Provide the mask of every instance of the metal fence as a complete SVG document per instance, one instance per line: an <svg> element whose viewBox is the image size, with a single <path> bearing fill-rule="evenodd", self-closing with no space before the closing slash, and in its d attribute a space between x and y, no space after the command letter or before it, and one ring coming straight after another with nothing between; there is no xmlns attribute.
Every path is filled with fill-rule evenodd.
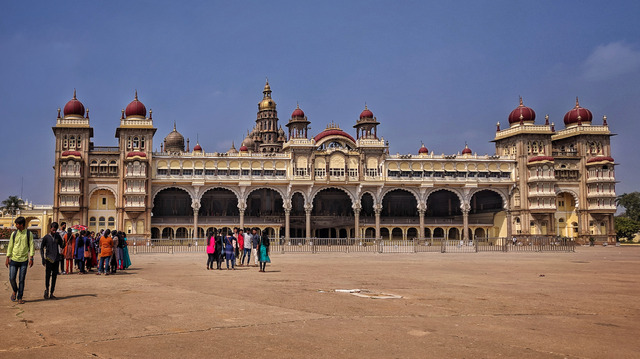
<svg viewBox="0 0 640 359"><path fill-rule="evenodd" d="M0 239L0 255L5 254L6 256L7 248L9 243L9 239ZM34 239L34 247L37 252L40 248L41 240L43 239Z"/></svg>
<svg viewBox="0 0 640 359"><path fill-rule="evenodd" d="M270 253L348 253L357 252L380 253L417 253L424 252L447 253L507 252L575 252L575 242L570 238L539 236L514 241L504 237L488 238L476 238L466 241L441 238L396 240L387 240L371 238L347 239L325 238L291 238L287 241L283 238L271 240ZM173 253L206 252L206 239L202 238L192 239L144 239L128 238L130 254L155 253Z"/></svg>

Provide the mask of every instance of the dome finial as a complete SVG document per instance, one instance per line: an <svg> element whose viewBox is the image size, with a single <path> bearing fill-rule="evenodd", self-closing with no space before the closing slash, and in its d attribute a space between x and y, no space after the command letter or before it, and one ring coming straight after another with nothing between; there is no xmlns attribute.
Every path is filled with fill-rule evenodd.
<svg viewBox="0 0 640 359"><path fill-rule="evenodd" d="M367 105L366 100L365 102L365 110L369 109L367 107Z"/></svg>
<svg viewBox="0 0 640 359"><path fill-rule="evenodd" d="M74 87L73 99L76 100L77 100L76 94L76 90Z"/></svg>
<svg viewBox="0 0 640 359"><path fill-rule="evenodd" d="M608 126L607 121L607 117L605 114L603 117L603 126Z"/></svg>
<svg viewBox="0 0 640 359"><path fill-rule="evenodd" d="M576 97L576 106L574 107L579 108L580 107L579 104L579 99L577 95Z"/></svg>
<svg viewBox="0 0 640 359"><path fill-rule="evenodd" d="M57 110L58 113L57 118L58 118L62 117L60 116L61 114L61 110L59 107Z"/></svg>
<svg viewBox="0 0 640 359"><path fill-rule="evenodd" d="M545 125L549 125L549 116L547 113L545 116Z"/></svg>
<svg viewBox="0 0 640 359"><path fill-rule="evenodd" d="M522 96L519 96L519 106L521 107L525 106L523 104L523 100Z"/></svg>
<svg viewBox="0 0 640 359"><path fill-rule="evenodd" d="M296 109L300 109L298 100L296 103Z"/></svg>
<svg viewBox="0 0 640 359"><path fill-rule="evenodd" d="M176 123L174 120L174 124L173 131L176 131Z"/></svg>
<svg viewBox="0 0 640 359"><path fill-rule="evenodd" d="M125 109L122 109L121 112L121 119L124 119L125 117Z"/></svg>
<svg viewBox="0 0 640 359"><path fill-rule="evenodd" d="M136 88L135 93L134 99L137 101L138 101L137 89Z"/></svg>

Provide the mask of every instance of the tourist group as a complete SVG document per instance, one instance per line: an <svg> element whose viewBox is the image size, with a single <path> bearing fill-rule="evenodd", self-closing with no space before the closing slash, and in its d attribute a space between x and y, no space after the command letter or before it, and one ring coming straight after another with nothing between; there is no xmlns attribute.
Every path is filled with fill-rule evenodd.
<svg viewBox="0 0 640 359"><path fill-rule="evenodd" d="M208 255L207 266L207 270L213 270L216 263L216 269L221 270L223 260L226 260L226 266L227 270L235 270L236 264L236 258L240 259L240 267L244 266L246 261L246 266L249 266L252 255L254 259L254 266L260 266L259 272L265 272L266 264L270 262L269 251L270 241L267 235L260 235L257 228L252 228L251 233L241 228L234 228L233 232L228 232L224 233L219 230L217 232L209 231L207 234L207 244L206 251Z"/></svg>
<svg viewBox="0 0 640 359"><path fill-rule="evenodd" d="M67 228L66 223L52 222L49 228L49 233L42 238L40 249L42 264L45 268L45 284L44 299L57 299L54 294L56 282L58 274L73 274L75 268L80 275L92 272L92 268L97 268L97 274L109 275L128 268L131 264L127 246L126 234L121 231L112 231L108 229L96 233L81 229ZM5 265L10 269L9 274L12 291L11 300L23 304L23 297L27 268L33 266L33 258L35 251L32 233L25 228L27 222L23 216L15 219L16 230L11 234L8 246Z"/></svg>

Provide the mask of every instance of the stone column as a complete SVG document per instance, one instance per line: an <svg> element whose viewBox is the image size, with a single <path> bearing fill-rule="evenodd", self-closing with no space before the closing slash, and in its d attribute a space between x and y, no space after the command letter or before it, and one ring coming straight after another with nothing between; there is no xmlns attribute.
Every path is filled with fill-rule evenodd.
<svg viewBox="0 0 640 359"><path fill-rule="evenodd" d="M507 237L507 241L509 241L511 240L513 236L512 219L512 215L510 210L506 210L507 231L506 235ZM499 237L499 232L498 235Z"/></svg>
<svg viewBox="0 0 640 359"><path fill-rule="evenodd" d="M419 229L420 233L419 231L418 239L422 240L424 239L425 221L425 212L427 212L423 209L420 209L418 210L419 214L419 222L420 220Z"/></svg>
<svg viewBox="0 0 640 359"><path fill-rule="evenodd" d="M306 238L308 241L311 237L311 219L312 205L310 204L305 204L305 220Z"/></svg>
<svg viewBox="0 0 640 359"><path fill-rule="evenodd" d="M382 211L381 205L376 205L374 209L375 215L375 227L376 239L377 239L381 238L380 221L381 210Z"/></svg>
<svg viewBox="0 0 640 359"><path fill-rule="evenodd" d="M354 208L355 227L355 233L354 237L355 239L359 239L361 237L360 233L359 216L361 209L359 208Z"/></svg>
<svg viewBox="0 0 640 359"><path fill-rule="evenodd" d="M286 208L284 209L285 213L285 242L289 242L290 238L290 214L291 210L290 208Z"/></svg>
<svg viewBox="0 0 640 359"><path fill-rule="evenodd" d="M193 231L193 238L197 238L198 236L198 214L200 206L200 202L195 200L192 202L193 216L194 220Z"/></svg>
<svg viewBox="0 0 640 359"><path fill-rule="evenodd" d="M470 209L466 208L464 209L463 210L463 234L461 238L466 242L468 241L468 220L469 210Z"/></svg>

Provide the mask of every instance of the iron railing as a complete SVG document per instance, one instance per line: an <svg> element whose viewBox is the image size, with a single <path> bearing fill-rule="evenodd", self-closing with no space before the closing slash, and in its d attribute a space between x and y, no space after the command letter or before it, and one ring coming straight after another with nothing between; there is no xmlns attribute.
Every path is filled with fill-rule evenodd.
<svg viewBox="0 0 640 359"><path fill-rule="evenodd" d="M575 252L576 243L573 239L553 236L519 238L515 241L504 237L486 238L476 238L469 240L438 238L421 239L415 238L403 240L391 240L371 238L291 238L287 241L283 237L271 240L270 247L270 253L348 253L357 252L380 253L412 253L429 252L452 253L501 252ZM184 239L144 239L128 238L129 252L133 254L150 253L183 253L196 252L205 253L206 245L206 238Z"/></svg>

